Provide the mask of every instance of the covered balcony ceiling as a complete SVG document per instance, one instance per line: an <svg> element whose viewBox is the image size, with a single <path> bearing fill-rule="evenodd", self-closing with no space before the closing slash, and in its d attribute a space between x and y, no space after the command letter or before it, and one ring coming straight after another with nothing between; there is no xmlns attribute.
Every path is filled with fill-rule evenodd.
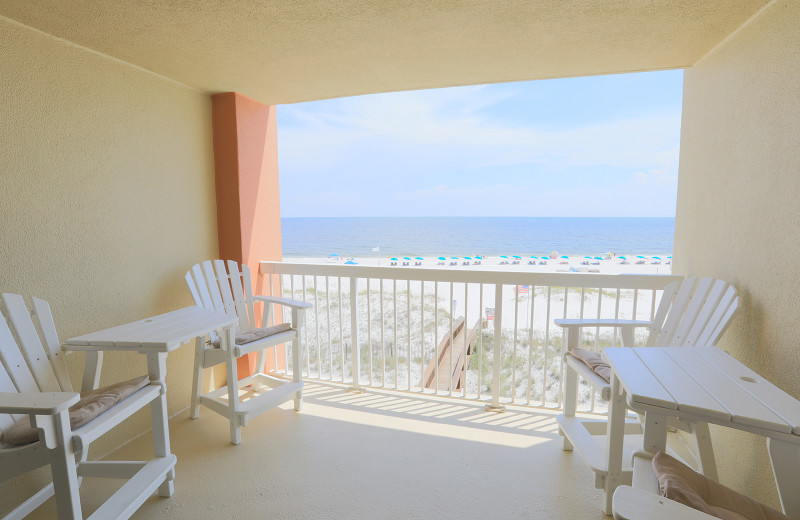
<svg viewBox="0 0 800 520"><path fill-rule="evenodd" d="M578 0L567 2L548 0L341 1L321 0L166 0L159 2L113 2L106 0L0 0L1 15L46 32L211 93L237 91L264 103L277 104L381 92L463 85L689 67L766 5L767 0L717 0L708 3L695 0Z"/></svg>

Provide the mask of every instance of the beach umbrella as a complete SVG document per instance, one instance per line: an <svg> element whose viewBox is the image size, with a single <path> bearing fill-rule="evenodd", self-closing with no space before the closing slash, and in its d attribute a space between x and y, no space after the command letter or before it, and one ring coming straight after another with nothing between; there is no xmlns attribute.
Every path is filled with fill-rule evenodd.
<svg viewBox="0 0 800 520"><path fill-rule="evenodd" d="M598 256L597 256L592 259L599 260L603 260L603 258Z"/></svg>
<svg viewBox="0 0 800 520"><path fill-rule="evenodd" d="M454 257L456 256L450 258L453 260L457 260L459 257Z"/></svg>
<svg viewBox="0 0 800 520"><path fill-rule="evenodd" d="M627 260L628 259L624 256L619 256L618 258L623 260Z"/></svg>
<svg viewBox="0 0 800 520"><path fill-rule="evenodd" d="M588 256L584 256L584 259L592 259L592 257Z"/></svg>
<svg viewBox="0 0 800 520"><path fill-rule="evenodd" d="M357 262L351 261L353 260L348 260L348 261L344 263L347 265L357 265Z"/></svg>
<svg viewBox="0 0 800 520"><path fill-rule="evenodd" d="M333 253L328 255L330 257L337 257L340 255Z"/></svg>
<svg viewBox="0 0 800 520"><path fill-rule="evenodd" d="M445 261L447 259L444 257L440 257L442 256L438 257L438 261L439 260Z"/></svg>
<svg viewBox="0 0 800 520"><path fill-rule="evenodd" d="M509 257L505 255L501 255L500 258L508 259L507 258Z"/></svg>
<svg viewBox="0 0 800 520"><path fill-rule="evenodd" d="M407 257L403 257L404 260L411 260L411 258Z"/></svg>
<svg viewBox="0 0 800 520"><path fill-rule="evenodd" d="M389 259L392 261L398 261L398 258L393 257Z"/></svg>
<svg viewBox="0 0 800 520"><path fill-rule="evenodd" d="M561 256L561 259L569 259L569 257L565 255Z"/></svg>
<svg viewBox="0 0 800 520"><path fill-rule="evenodd" d="M639 255L635 257L638 258L645 259L646 257Z"/></svg>
<svg viewBox="0 0 800 520"><path fill-rule="evenodd" d="M670 259L673 257L671 256L666 257L669 259Z"/></svg>
<svg viewBox="0 0 800 520"><path fill-rule="evenodd" d="M531 259L538 259L538 257L536 256L530 256Z"/></svg>
<svg viewBox="0 0 800 520"><path fill-rule="evenodd" d="M473 258L480 260L482 260L482 256L476 256Z"/></svg>
<svg viewBox="0 0 800 520"><path fill-rule="evenodd" d="M463 258L466 260L472 260L472 257L466 256Z"/></svg>
<svg viewBox="0 0 800 520"><path fill-rule="evenodd" d="M653 256L652 258L655 259L660 260L662 259L658 256Z"/></svg>
<svg viewBox="0 0 800 520"><path fill-rule="evenodd" d="M517 259L521 259L521 257L516 255L514 255L513 258Z"/></svg>
<svg viewBox="0 0 800 520"><path fill-rule="evenodd" d="M415 257L416 260L423 260L423 258L421 257Z"/></svg>

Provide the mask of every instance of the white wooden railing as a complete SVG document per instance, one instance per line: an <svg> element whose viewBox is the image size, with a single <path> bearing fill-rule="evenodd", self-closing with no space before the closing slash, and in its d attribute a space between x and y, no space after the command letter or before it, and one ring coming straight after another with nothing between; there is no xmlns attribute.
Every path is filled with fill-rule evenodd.
<svg viewBox="0 0 800 520"><path fill-rule="evenodd" d="M563 372L562 359L563 331L552 323L555 318L591 318L652 319L663 286L681 277L666 275L630 275L496 271L463 268L379 267L271 262L261 262L260 292L310 302L315 307L307 313L302 348L304 378L350 383L356 389L367 386L491 401L493 408L508 403L554 408L561 407ZM583 332L582 346L592 349L621 344L616 332L610 329ZM586 385L582 385L581 410L595 411L595 397ZM463 317L466 332L475 328L475 338L470 347L466 334L453 337L453 324ZM274 353L276 366L286 367L289 346ZM431 385L422 385L427 368Z"/></svg>

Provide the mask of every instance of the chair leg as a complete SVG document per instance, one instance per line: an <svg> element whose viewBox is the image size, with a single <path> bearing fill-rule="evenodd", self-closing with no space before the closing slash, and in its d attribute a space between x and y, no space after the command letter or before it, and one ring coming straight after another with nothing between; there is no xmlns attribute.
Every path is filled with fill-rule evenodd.
<svg viewBox="0 0 800 520"><path fill-rule="evenodd" d="M148 353L147 357L148 371L151 382L158 382L163 385L161 394L150 403L154 449L154 456L159 457L167 457L171 452L168 425L165 378L166 370L166 353ZM171 470L157 490L160 497L170 497L174 492L174 470Z"/></svg>
<svg viewBox="0 0 800 520"><path fill-rule="evenodd" d="M239 417L237 413L239 404L238 387L238 377L237 360L233 352L233 332L231 328L227 328L221 335L221 347L225 349L228 355L226 362L228 401L228 415L230 426L230 435L232 444L237 445L241 443L241 426Z"/></svg>
<svg viewBox="0 0 800 520"><path fill-rule="evenodd" d="M189 417L192 419L197 419L199 415L200 404L199 399L202 392L202 377L204 350L205 346L204 343L205 337L197 337L195 341L195 349L194 366L191 401Z"/></svg>
<svg viewBox="0 0 800 520"><path fill-rule="evenodd" d="M66 411L52 417L56 433L57 444L53 451L53 456L51 463L54 490L59 520L82 520L79 490L75 460L75 455L70 441L71 435L68 413Z"/></svg>
<svg viewBox="0 0 800 520"><path fill-rule="evenodd" d="M577 409L578 387L578 376L576 371L569 366L566 362L565 364L564 411L564 417L574 417ZM566 337L567 349L570 350L578 346L579 330L569 326L566 330ZM559 429L559 432L562 436L562 451L572 451L573 447L565 435Z"/></svg>
<svg viewBox="0 0 800 520"><path fill-rule="evenodd" d="M293 341L292 356L292 365L293 381L297 383L302 383L302 368L301 361L302 339L302 332L304 324L304 313L300 312L295 308L292 312L293 327L297 329L297 335ZM299 412L302 411L303 397L301 388L296 392L294 402L294 409Z"/></svg>

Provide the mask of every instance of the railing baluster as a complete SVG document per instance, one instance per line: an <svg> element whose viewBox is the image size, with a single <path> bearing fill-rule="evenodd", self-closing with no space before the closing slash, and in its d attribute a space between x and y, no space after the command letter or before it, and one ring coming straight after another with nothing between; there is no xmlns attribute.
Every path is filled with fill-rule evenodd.
<svg viewBox="0 0 800 520"><path fill-rule="evenodd" d="M483 323L481 320L480 343L480 353L478 367L478 386L477 399L480 400L482 393L483 376L482 365L482 361L484 354L483 335ZM482 282L479 286L479 305L480 319L483 320L484 309L483 306L483 295L484 285ZM488 326L488 319L487 321L487 328ZM438 376L437 378L437 385L438 383Z"/></svg>
<svg viewBox="0 0 800 520"><path fill-rule="evenodd" d="M547 296L546 321L545 328L545 339L543 349L543 369L542 392L541 406L545 407L546 403L547 372L548 351L550 342L550 337L549 333L550 329L550 323L552 292L552 286L548 285Z"/></svg>
<svg viewBox="0 0 800 520"><path fill-rule="evenodd" d="M528 297L528 301L530 305L529 328L528 366L527 373L528 379L526 393L526 405L530 405L531 395L531 391L533 384L532 364L533 358L534 334L534 315L535 295L536 285L530 284Z"/></svg>
<svg viewBox="0 0 800 520"><path fill-rule="evenodd" d="M514 289L514 320L512 364L511 373L512 379L510 393L510 398L512 405L515 401L516 379L516 369L517 347L518 331L519 297L519 284L515 284Z"/></svg>
<svg viewBox="0 0 800 520"><path fill-rule="evenodd" d="M393 297L394 325L393 329L394 333L393 354L394 363L395 385L395 389L399 389L398 382L398 347L397 324L397 315L398 311L397 304L397 280L393 279Z"/></svg>
<svg viewBox="0 0 800 520"><path fill-rule="evenodd" d="M315 331L317 350L317 360L318 378L321 379L322 372L321 371L322 367L320 337L319 320L318 307L319 309L318 300L318 295L317 276L315 275L313 276L314 286L314 301L315 323Z"/></svg>
<svg viewBox="0 0 800 520"><path fill-rule="evenodd" d="M327 325L328 354L329 354L329 380L333 381L333 358L332 345L331 332L332 330L330 314L330 304L331 304L329 283L331 278L327 275L325 278L325 285L326 295L325 299L326 303Z"/></svg>
<svg viewBox="0 0 800 520"><path fill-rule="evenodd" d="M407 281L407 348L407 369L408 373L407 388L410 392L411 388L411 282L409 278Z"/></svg>
<svg viewBox="0 0 800 520"><path fill-rule="evenodd" d="M381 384L384 388L386 385L386 356L384 334L384 295L383 291L384 285L384 279L380 278L380 283L379 293L380 301L380 321L381 325L380 329L381 341L381 355L382 367Z"/></svg>
<svg viewBox="0 0 800 520"><path fill-rule="evenodd" d="M454 321L453 317L454 311L454 302L453 298L454 294L454 286L452 282L450 284L449 298L450 302L450 318L449 341L448 347L449 357L449 370L447 375L448 395L452 397L452 383L453 361L453 345L454 335L453 331Z"/></svg>
<svg viewBox="0 0 800 520"><path fill-rule="evenodd" d="M439 301L438 290L438 282L434 282L434 361L434 377L435 381L434 390L435 395L439 393L439 345L438 322L438 305Z"/></svg>
<svg viewBox="0 0 800 520"><path fill-rule="evenodd" d="M358 278L351 276L350 283L350 300L351 322L351 356L352 386L353 390L359 391L360 361L359 339L358 326Z"/></svg>
<svg viewBox="0 0 800 520"><path fill-rule="evenodd" d="M420 386L420 391L424 393L424 378L425 362L424 349L425 345L424 324L424 281L420 281L421 294L420 301L421 299L420 312L420 343L421 358L420 367L421 371L420 378L421 383Z"/></svg>
<svg viewBox="0 0 800 520"><path fill-rule="evenodd" d="M344 382L345 363L344 346L343 337L344 339L343 330L344 323L343 316L343 308L342 289L341 287L342 279L340 275L337 279L338 305L339 317L339 337L340 341L339 345L341 361L341 382Z"/></svg>
<svg viewBox="0 0 800 520"><path fill-rule="evenodd" d="M465 295L464 293L465 309L464 315L465 323L464 347L463 358L464 362L463 367L463 374L462 397L466 397L468 366L468 337L472 330L469 326L468 314L469 304L468 283L465 283ZM459 378L460 380L460 373Z"/></svg>
<svg viewBox="0 0 800 520"><path fill-rule="evenodd" d="M369 378L369 385L373 386L373 364L372 341L372 331L371 308L371 303L370 299L371 293L371 279L367 277L367 324L368 346L369 351L368 356Z"/></svg>
<svg viewBox="0 0 800 520"><path fill-rule="evenodd" d="M502 366L502 314L503 310L502 305L502 293L503 285L498 283L495 287L494 341L493 366L492 400L490 405L486 405L486 411L502 411L506 408L500 404L501 364Z"/></svg>

